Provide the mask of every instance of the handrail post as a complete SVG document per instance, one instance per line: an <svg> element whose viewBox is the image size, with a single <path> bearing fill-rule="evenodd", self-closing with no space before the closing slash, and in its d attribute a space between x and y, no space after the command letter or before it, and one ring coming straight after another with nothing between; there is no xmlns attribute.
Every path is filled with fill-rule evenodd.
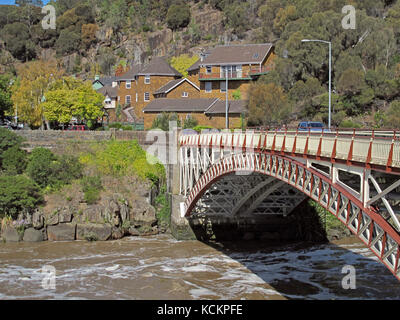
<svg viewBox="0 0 400 320"><path fill-rule="evenodd" d="M348 155L347 159L347 163L350 164L351 160L352 162L353 156L353 148L354 144L355 134L356 129L354 127L353 132L352 138L351 142Z"/></svg>
<svg viewBox="0 0 400 320"><path fill-rule="evenodd" d="M393 133L393 137L391 146L387 162L386 170L389 171L391 171L392 162L393 160L394 144L396 139L396 130L394 130Z"/></svg>
<svg viewBox="0 0 400 320"><path fill-rule="evenodd" d="M366 162L366 167L368 168L372 167L370 165L372 158L372 149L373 143L375 136L375 131L374 128L372 131L372 135L370 141L367 157Z"/></svg>

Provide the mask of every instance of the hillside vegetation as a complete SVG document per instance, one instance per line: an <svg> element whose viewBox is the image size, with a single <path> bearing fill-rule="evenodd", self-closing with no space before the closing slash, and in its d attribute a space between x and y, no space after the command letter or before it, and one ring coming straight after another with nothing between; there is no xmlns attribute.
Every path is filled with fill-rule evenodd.
<svg viewBox="0 0 400 320"><path fill-rule="evenodd" d="M271 42L275 44L277 56L275 69L251 88L255 100L248 101L251 114L249 121L253 125L268 125L272 121L287 121L300 118L328 121L328 46L320 43L301 43L302 38L332 40L333 50L333 125L345 127L399 127L400 89L400 0L331 0L327 1L307 0L205 0L193 1L171 0L59 0L51 3L57 8L57 30L43 30L40 23L43 16L39 7L25 3L41 4L39 0L32 1L24 0L25 6L0 6L0 31L1 43L0 63L4 72L16 75L16 65L35 59L54 57L67 74L77 74L85 78L92 77L96 74L111 75L117 70L124 71L130 63L146 62L152 56L166 56L179 66L177 58L185 53L184 60L196 55L203 49L219 44L246 42L251 43ZM356 9L356 28L345 30L342 26L342 8L346 5L353 5ZM280 111L278 119L263 118L260 114L275 114L278 106ZM256 108L263 104L268 112Z"/></svg>

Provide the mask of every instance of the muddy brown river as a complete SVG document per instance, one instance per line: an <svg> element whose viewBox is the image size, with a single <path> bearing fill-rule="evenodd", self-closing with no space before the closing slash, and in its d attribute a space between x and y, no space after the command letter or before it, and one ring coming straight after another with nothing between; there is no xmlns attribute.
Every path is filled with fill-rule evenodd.
<svg viewBox="0 0 400 320"><path fill-rule="evenodd" d="M210 245L196 241L179 242L166 234L148 238L133 237L111 242L45 242L37 244L21 243L0 243L0 299L136 299L145 300L174 299L178 300L191 299L260 299L264 300L289 299L400 299L400 283L377 259L373 254L353 237L332 243L315 245L294 244L278 245L260 248L256 243L239 248L229 245ZM356 289L346 289L342 288L342 279L348 274L341 271L345 265L353 266L356 273ZM55 268L55 289L49 288L44 280L48 274L42 271L43 266L51 266Z"/></svg>

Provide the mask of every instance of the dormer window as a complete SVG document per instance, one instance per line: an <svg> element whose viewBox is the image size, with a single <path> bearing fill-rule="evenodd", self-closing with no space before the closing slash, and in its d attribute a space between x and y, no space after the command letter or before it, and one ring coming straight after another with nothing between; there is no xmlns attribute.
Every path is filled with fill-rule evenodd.
<svg viewBox="0 0 400 320"><path fill-rule="evenodd" d="M146 75L144 79L144 83L146 84L150 84L150 75Z"/></svg>

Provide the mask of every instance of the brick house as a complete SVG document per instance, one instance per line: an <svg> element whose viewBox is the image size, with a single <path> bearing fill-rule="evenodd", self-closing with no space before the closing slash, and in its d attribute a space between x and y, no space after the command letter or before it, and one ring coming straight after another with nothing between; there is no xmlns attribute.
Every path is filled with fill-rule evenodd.
<svg viewBox="0 0 400 320"><path fill-rule="evenodd" d="M265 74L271 70L275 56L274 51L274 46L269 42L264 44L252 44L236 45L218 46L209 52L204 53L199 60L187 70L189 74L189 79L196 84L196 78L200 89L200 97L206 98L215 97L225 100L226 94L226 80L228 77L228 100L234 99L234 93L240 93L241 99L247 100L247 92L251 82L257 80L259 76Z"/></svg>
<svg viewBox="0 0 400 320"><path fill-rule="evenodd" d="M144 117L142 111L147 104L155 98L153 93L170 82L171 81L182 78L181 74L167 63L163 58L155 57L146 65L135 65L128 71L119 77L118 78L118 102L126 112L130 112L135 121Z"/></svg>
<svg viewBox="0 0 400 320"><path fill-rule="evenodd" d="M273 67L274 53L274 48L272 44L254 44L218 46L207 52L202 53L200 59L187 70L189 75L184 79L181 74L167 63L162 57L153 58L147 65L133 65L128 71L117 77L117 97L116 108L120 105L123 117L122 122L136 122L143 118L145 129L150 129L154 118L163 112L176 112L182 121L188 117L194 117L200 125L207 125L219 128L225 128L226 91L228 91L228 111L230 120L230 127L240 127L241 117L246 111L247 91L251 82L257 80L259 76L267 73ZM226 79L228 79L228 90L226 88ZM110 121L115 118L109 117Z"/></svg>
<svg viewBox="0 0 400 320"><path fill-rule="evenodd" d="M207 52L202 53L199 60L187 69L188 75L186 79L187 84L176 80L155 92L155 99L143 109L146 129L150 127L152 122L157 115L163 112L176 112L183 123L184 119L190 116L198 121L199 125L206 125L218 128L224 128L226 124L226 95L228 91L228 103L229 124L230 128L239 128L241 124L241 116L246 113L246 102L248 89L251 82L257 80L259 76L267 73L273 67L274 53L274 46L268 42L264 44L254 44L219 46ZM179 84L188 86L189 83L199 88L199 94L194 99L189 96L190 104L178 99L184 99L181 95L183 89L179 89ZM228 90L226 84L228 79Z"/></svg>
<svg viewBox="0 0 400 320"><path fill-rule="evenodd" d="M200 97L200 88L195 84L186 78L180 79L172 80L154 92L153 94L156 99L161 98L178 98L195 99Z"/></svg>

